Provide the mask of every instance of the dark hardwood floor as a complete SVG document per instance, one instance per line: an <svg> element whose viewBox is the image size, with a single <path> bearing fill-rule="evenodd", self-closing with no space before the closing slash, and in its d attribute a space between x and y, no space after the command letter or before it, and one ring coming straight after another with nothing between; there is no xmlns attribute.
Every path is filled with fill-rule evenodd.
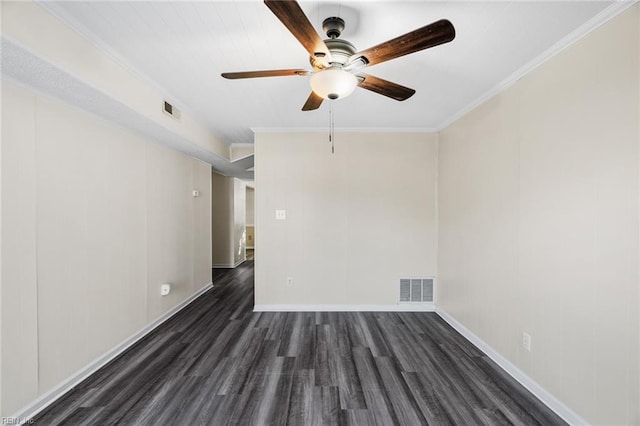
<svg viewBox="0 0 640 426"><path fill-rule="evenodd" d="M112 424L139 425L408 425L437 424L499 425L504 424L554 425L565 423L506 374L434 313L253 313L253 261L248 261L234 270L215 270L213 288L118 358L83 382L35 418L37 425L108 425Z"/></svg>

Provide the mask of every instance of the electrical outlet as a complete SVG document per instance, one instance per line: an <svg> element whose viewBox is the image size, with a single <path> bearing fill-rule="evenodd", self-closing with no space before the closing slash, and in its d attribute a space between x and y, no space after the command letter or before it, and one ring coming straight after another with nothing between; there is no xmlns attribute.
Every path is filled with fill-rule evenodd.
<svg viewBox="0 0 640 426"><path fill-rule="evenodd" d="M289 277L287 279L287 287L293 287L294 283L293 282L293 278Z"/></svg>
<svg viewBox="0 0 640 426"><path fill-rule="evenodd" d="M525 332L523 332L522 339L522 344L523 348L529 352L531 351L531 336Z"/></svg>
<svg viewBox="0 0 640 426"><path fill-rule="evenodd" d="M170 293L171 289L171 285L168 283L161 285L160 292L161 296L166 296Z"/></svg>

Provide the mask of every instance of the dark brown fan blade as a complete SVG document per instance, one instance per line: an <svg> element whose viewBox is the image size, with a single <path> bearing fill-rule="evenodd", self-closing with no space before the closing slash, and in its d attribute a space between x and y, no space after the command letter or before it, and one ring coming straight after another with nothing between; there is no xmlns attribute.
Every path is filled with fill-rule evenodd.
<svg viewBox="0 0 640 426"><path fill-rule="evenodd" d="M250 78L265 77L288 76L305 76L309 74L309 70L299 69L285 69L283 70L274 70L256 71L238 72L222 73L221 76L228 79L239 79Z"/></svg>
<svg viewBox="0 0 640 426"><path fill-rule="evenodd" d="M359 83L359 87L363 88L399 101L403 101L411 97L415 92L415 90L368 74L361 74L358 76L365 79Z"/></svg>
<svg viewBox="0 0 640 426"><path fill-rule="evenodd" d="M318 109L321 105L323 101L323 98L315 94L315 92L311 92L311 93L307 100L302 108L302 111L306 111Z"/></svg>
<svg viewBox="0 0 640 426"><path fill-rule="evenodd" d="M267 6L303 46L311 56L326 64L331 61L331 55L327 47L322 39L318 34L296 1L292 0L265 0L264 2Z"/></svg>
<svg viewBox="0 0 640 426"><path fill-rule="evenodd" d="M455 30L450 21L443 19L388 41L382 43L368 49L356 53L350 57L347 63L351 63L361 57L365 58L368 66L380 63L409 54L432 47L452 41L455 37Z"/></svg>

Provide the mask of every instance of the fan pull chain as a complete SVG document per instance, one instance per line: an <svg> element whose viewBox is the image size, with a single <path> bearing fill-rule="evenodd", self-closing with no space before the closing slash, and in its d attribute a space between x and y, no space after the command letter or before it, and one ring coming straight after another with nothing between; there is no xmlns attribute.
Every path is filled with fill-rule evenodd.
<svg viewBox="0 0 640 426"><path fill-rule="evenodd" d="M330 103L330 110L329 137L329 141L331 144L331 151L333 155L335 152L334 148L335 132L334 114L333 111L333 103Z"/></svg>

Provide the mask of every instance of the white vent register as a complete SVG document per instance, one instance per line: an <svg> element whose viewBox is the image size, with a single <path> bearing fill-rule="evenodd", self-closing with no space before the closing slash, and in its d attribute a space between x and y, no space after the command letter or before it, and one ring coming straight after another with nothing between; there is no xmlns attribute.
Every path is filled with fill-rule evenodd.
<svg viewBox="0 0 640 426"><path fill-rule="evenodd" d="M434 302L434 278L400 278L399 295L399 303L417 303Z"/></svg>

